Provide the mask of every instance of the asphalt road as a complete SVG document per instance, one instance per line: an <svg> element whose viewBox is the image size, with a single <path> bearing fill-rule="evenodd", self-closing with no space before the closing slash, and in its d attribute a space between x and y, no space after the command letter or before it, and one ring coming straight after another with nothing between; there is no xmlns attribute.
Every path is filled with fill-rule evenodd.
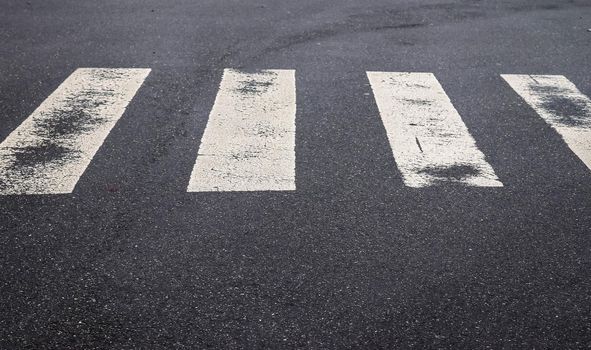
<svg viewBox="0 0 591 350"><path fill-rule="evenodd" d="M0 196L0 349L222 349L245 348L370 349L591 349L591 171L548 124L503 81L499 74L564 75L587 96L591 94L591 3L586 0L508 0L500 1L424 0L409 1L135 0L0 0L0 140L6 139L68 76L81 67L153 69L70 194ZM248 72L264 69L295 69L297 86L296 191L187 192L187 185L225 67ZM504 187L477 187L449 184L419 188L404 186L365 71L432 72L439 81Z"/></svg>

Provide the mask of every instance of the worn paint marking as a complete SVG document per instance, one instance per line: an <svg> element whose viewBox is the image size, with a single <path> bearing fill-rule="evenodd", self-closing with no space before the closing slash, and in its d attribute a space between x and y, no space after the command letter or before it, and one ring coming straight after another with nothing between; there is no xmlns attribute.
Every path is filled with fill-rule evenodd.
<svg viewBox="0 0 591 350"><path fill-rule="evenodd" d="M569 147L584 163L591 170L591 99L580 92L573 83L563 76L557 75L514 75L510 74L501 76L537 113L541 117L560 134Z"/></svg>
<svg viewBox="0 0 591 350"><path fill-rule="evenodd" d="M198 154L187 190L191 192L224 191L280 191L295 190L295 127L296 103L295 72L291 70L266 70L255 73L245 73L230 69L226 69L202 139Z"/></svg>
<svg viewBox="0 0 591 350"><path fill-rule="evenodd" d="M484 154L478 149L474 140L443 89L433 74L427 73L367 72L398 168L401 172L405 184L410 187L423 187L448 183L455 183L471 186L497 187L502 186L493 169L485 159Z"/></svg>
<svg viewBox="0 0 591 350"><path fill-rule="evenodd" d="M75 71L16 129L0 144L0 194L48 194L71 193L80 178L103 142L149 73L151 69L120 69L82 68Z"/></svg>

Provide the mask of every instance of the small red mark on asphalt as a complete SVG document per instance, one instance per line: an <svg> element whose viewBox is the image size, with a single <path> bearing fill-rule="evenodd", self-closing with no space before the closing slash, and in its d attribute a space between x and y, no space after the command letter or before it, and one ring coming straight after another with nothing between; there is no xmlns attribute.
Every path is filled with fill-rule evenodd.
<svg viewBox="0 0 591 350"><path fill-rule="evenodd" d="M119 186L115 184L107 184L106 186L106 190L109 192L114 193L119 191Z"/></svg>

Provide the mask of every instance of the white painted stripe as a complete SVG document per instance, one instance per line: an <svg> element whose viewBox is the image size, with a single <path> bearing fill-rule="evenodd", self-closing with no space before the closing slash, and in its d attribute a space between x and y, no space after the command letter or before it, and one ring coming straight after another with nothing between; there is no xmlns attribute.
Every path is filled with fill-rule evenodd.
<svg viewBox="0 0 591 350"><path fill-rule="evenodd" d="M46 194L71 193L95 154L150 71L149 69L115 69L83 68L75 71L15 130L0 144L0 194Z"/></svg>
<svg viewBox="0 0 591 350"><path fill-rule="evenodd" d="M406 185L410 187L423 187L448 183L459 183L464 185L497 187L502 185L491 166L486 162L484 154L479 150L464 123L443 89L432 73L367 72L396 162Z"/></svg>
<svg viewBox="0 0 591 350"><path fill-rule="evenodd" d="M557 75L501 75L514 90L550 125L559 133L567 144L589 169L591 169L591 100L580 92L573 83L563 76Z"/></svg>
<svg viewBox="0 0 591 350"><path fill-rule="evenodd" d="M226 69L202 139L200 148L188 187L188 192L211 191L280 191L295 190L295 123L296 109L295 72L291 70L267 70L255 73L245 73L230 69Z"/></svg>

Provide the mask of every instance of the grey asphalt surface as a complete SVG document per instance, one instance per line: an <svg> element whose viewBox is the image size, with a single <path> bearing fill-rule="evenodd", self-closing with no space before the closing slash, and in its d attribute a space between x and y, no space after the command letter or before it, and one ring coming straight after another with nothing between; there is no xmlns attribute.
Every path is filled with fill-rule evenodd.
<svg viewBox="0 0 591 350"><path fill-rule="evenodd" d="M0 196L0 349L271 349L296 348L323 349L591 349L591 173L553 130L498 76L503 73L565 75L587 96L591 92L591 2L536 0L493 1L427 0L406 1L138 0L81 1L77 0L0 1L0 141L5 138L78 67L147 67L153 70L70 195ZM297 192L213 193L185 193L188 181L223 68L297 70ZM450 185L420 189L404 187L364 72L380 71L434 72L505 187L499 188L470 188Z"/></svg>

